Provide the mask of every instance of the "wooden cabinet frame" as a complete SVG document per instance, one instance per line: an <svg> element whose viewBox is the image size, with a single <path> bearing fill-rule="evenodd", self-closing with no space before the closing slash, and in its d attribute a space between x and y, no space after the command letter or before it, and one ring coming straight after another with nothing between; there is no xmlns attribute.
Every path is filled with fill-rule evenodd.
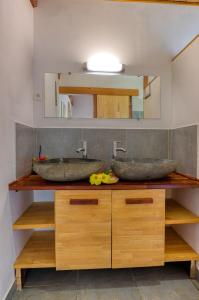
<svg viewBox="0 0 199 300"><path fill-rule="evenodd" d="M160 190L164 193L165 189L169 188L173 189L182 188L186 189L191 188L199 188L199 180L180 174L174 173L170 177L160 181L151 181L143 183L127 182L120 182L114 185L106 185L97 187L89 185L87 182L67 183L60 184L45 181L38 176L34 175L26 176L10 184L9 189L13 191L46 190L60 191L61 194L67 192L70 196L69 200L72 206L76 207L81 200L81 211L89 205L91 209L96 209L96 206L102 198L106 207L106 211L109 211L108 216L109 221L105 223L106 230L103 232L102 239L108 250L108 256L106 256L105 267L110 268L115 266L111 262L111 228L110 220L112 216L114 221L115 200L117 201L119 194L119 206L121 206L121 202L126 205L133 206L138 217L139 223L143 215L139 211L139 206L150 214L150 206L155 204ZM55 239L55 232L57 235L57 225L54 219L55 212L53 203L32 203L24 213L17 219L13 225L14 230L42 229L42 231L35 231L30 238L15 261L14 267L16 271L16 277L17 289L21 291L23 280L22 275L26 269L37 268L57 268L55 253L56 252ZM172 225L179 224L199 224L199 217L182 206L178 203L169 199L166 203L166 213L163 221L165 228L163 234L165 234L164 260L156 261L158 265L165 262L186 261L190 261L190 277L194 278L196 274L196 261L199 260L199 254L172 229ZM119 226L123 236L126 231L125 222L128 224L128 220L122 217L123 211L117 208ZM121 263L120 267L136 265L135 263L131 264L125 259L125 263ZM104 223L103 217L104 213L100 212L100 224ZM102 268L102 265L94 266L90 264L90 268ZM91 230L92 227L89 223L87 218L84 226L88 225ZM120 257L126 249L124 247L120 253ZM144 261L143 266L153 265L145 262ZM82 268L89 268L86 262ZM131 231L127 231L131 239L132 238ZM126 215L127 217L132 214L127 211ZM103 235L107 229L108 235ZM117 193L117 198L114 197L114 193ZM111 209L113 209L113 213L111 216ZM106 195L106 202L103 195ZM154 206L154 213L157 211ZM107 200L108 199L109 204L107 207ZM95 229L95 221L93 227ZM140 262L137 266L141 266ZM149 226L150 231L152 226ZM52 231L45 231L49 229ZM130 254L132 254L132 248Z"/></svg>

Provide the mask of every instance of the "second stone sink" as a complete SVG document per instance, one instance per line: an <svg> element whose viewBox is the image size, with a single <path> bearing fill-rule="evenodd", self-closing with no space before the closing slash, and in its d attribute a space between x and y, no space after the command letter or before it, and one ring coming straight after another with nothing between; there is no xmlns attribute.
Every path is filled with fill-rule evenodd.
<svg viewBox="0 0 199 300"><path fill-rule="evenodd" d="M119 159L113 160L112 164L112 168L114 172L120 179L134 181L139 181L148 180L159 179L163 178L167 176L176 170L177 164L175 161L166 159L154 159L147 158L143 159Z"/></svg>
<svg viewBox="0 0 199 300"><path fill-rule="evenodd" d="M104 166L104 162L99 160L78 158L64 158L62 159L51 159L43 161L34 162L33 165L33 170L44 179L52 181L62 182L73 181L83 180L89 178L89 176L93 173L100 171Z"/></svg>

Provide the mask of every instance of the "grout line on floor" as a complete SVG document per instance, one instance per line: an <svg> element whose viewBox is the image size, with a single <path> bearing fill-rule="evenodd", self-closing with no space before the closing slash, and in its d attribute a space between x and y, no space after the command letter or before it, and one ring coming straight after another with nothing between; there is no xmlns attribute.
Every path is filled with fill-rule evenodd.
<svg viewBox="0 0 199 300"><path fill-rule="evenodd" d="M135 276L134 273L133 269L131 269L131 278L133 283L135 283L135 285L138 291L140 296L140 300L146 300L142 292L137 284L137 281Z"/></svg>
<svg viewBox="0 0 199 300"><path fill-rule="evenodd" d="M195 279L191 279L191 281L194 287L198 290L199 290L199 281Z"/></svg>

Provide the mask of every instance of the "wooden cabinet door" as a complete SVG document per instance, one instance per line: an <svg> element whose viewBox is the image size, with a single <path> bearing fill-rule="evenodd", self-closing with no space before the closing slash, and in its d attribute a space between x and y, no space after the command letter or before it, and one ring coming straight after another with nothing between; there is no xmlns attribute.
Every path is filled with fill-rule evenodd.
<svg viewBox="0 0 199 300"><path fill-rule="evenodd" d="M111 119L118 118L130 118L132 113L131 110L131 104L130 97L128 96L105 95L104 95L97 95L97 118Z"/></svg>
<svg viewBox="0 0 199 300"><path fill-rule="evenodd" d="M56 266L57 270L82 269L111 268L111 191L57 191L55 199L56 236Z"/></svg>
<svg viewBox="0 0 199 300"><path fill-rule="evenodd" d="M164 265L165 217L165 190L135 190L133 191L113 191L112 198L112 268L118 268L139 267L146 266L157 266Z"/></svg>

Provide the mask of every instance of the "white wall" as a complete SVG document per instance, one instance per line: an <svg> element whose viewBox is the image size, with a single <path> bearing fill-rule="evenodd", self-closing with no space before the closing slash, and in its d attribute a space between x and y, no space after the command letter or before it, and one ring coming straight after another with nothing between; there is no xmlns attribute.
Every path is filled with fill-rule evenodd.
<svg viewBox="0 0 199 300"><path fill-rule="evenodd" d="M14 281L14 275L13 264L16 254L21 247L24 241L24 237L20 234L16 239L17 249L15 249L14 242L14 238L12 228L12 219L9 201L8 183L15 179L15 126L14 122L17 121L29 125L33 125L33 105L32 96L33 92L32 77L33 43L33 11L29 1L25 0L16 1L10 0L0 0L0 33L1 39L0 64L1 68L0 77L0 166L0 257L0 299L3 299ZM13 206L12 214L15 218L19 212L19 206L22 210L31 199L24 199L24 197L20 197L21 193L17 195L13 195L11 201L19 201L16 210Z"/></svg>
<svg viewBox="0 0 199 300"><path fill-rule="evenodd" d="M132 10L128 5L112 3L107 1L87 0L76 0L72 1L62 0L39 0L39 8L35 10L35 68L34 72L35 90L35 125L43 127L90 127L147 128L166 128L170 126L171 118L171 70L169 62L172 51L175 51L176 37L188 36L185 33L187 22L198 16L196 10L194 12L188 8L173 8L165 6L161 13L159 13L159 6L134 5ZM11 211L9 205L8 183L15 179L15 135L14 120L29 125L33 125L32 80L33 36L33 10L28 0L0 0L0 31L1 41L0 64L1 68L0 77L0 137L1 141L0 152L0 284L0 299L3 299L14 280L13 262L24 241L24 237L16 233L16 245L15 249L12 228L12 219L16 218L31 200L26 198L23 193L12 193L10 201L15 203ZM94 53L102 50L111 52L119 56L120 60L127 65L127 74L145 74L160 75L162 83L162 93L161 120L127 121L97 121L89 120L69 121L43 118L43 78L44 72L81 72L82 63L86 61L88 57ZM182 119L185 123L196 121L196 112L197 106L194 96L190 105L191 113L188 118L185 109L178 112L179 102L175 104L174 124L182 124ZM191 53L187 59L193 67L193 77L197 80L197 73L194 65L197 60L196 51L194 61ZM187 65L177 63L174 72L181 73L182 69L187 71ZM183 26L172 26L177 22L183 22ZM187 18L182 18L185 12L189 13ZM175 85L181 86L176 78ZM37 93L41 94L42 99L36 96ZM176 11L180 13L176 19ZM166 27L171 25L171 31ZM193 95L196 95L195 85ZM167 50L171 44L171 51ZM178 31L180 27L180 35ZM161 40L163 36L165 40Z"/></svg>
<svg viewBox="0 0 199 300"><path fill-rule="evenodd" d="M39 8L35 10L35 69L34 74L35 86L34 119L36 127L80 127L123 128L168 128L171 123L171 76L170 53L161 38L164 37L165 24L169 24L168 17L176 15L175 7L172 12L166 5L162 11L162 6L149 6L145 5L113 3L108 1L90 0L76 0L72 1L64 0L40 0L39 4ZM118 56L122 63L126 64L126 75L139 75L148 74L161 76L161 119L150 120L62 120L44 118L44 73L48 72L77 73L82 72L82 64L93 54L102 51L109 51ZM156 32L157 28L161 31L161 36ZM157 12L158 18L153 17ZM157 20L161 23L157 25ZM40 97L35 95L40 94Z"/></svg>
<svg viewBox="0 0 199 300"><path fill-rule="evenodd" d="M173 93L172 91L173 105L173 127L180 127L199 123L199 62L198 58L199 50L199 38L197 38L194 43L191 44L172 64L172 85Z"/></svg>

